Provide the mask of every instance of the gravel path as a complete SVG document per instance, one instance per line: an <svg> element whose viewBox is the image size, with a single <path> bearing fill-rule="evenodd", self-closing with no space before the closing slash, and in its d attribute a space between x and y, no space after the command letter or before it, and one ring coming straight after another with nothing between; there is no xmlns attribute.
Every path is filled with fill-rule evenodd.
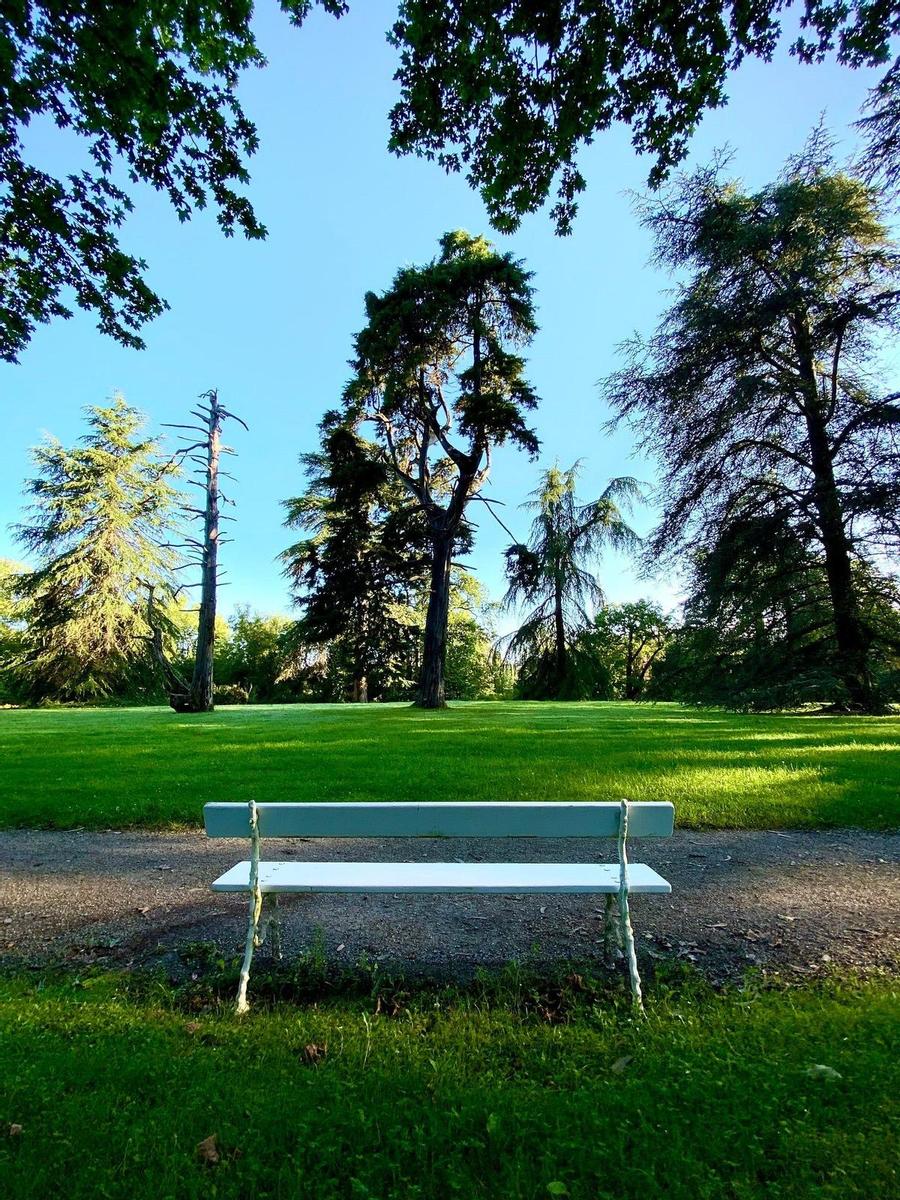
<svg viewBox="0 0 900 1200"><path fill-rule="evenodd" d="M714 978L726 978L754 965L811 974L835 964L899 969L900 957L900 835L852 831L808 832L678 832L670 842L636 845L632 857L657 869L673 883L672 896L636 897L632 906L641 958L684 958ZM209 841L200 833L155 833L10 831L0 834L0 958L8 964L59 960L138 964L176 961L179 946L212 940L228 952L242 945L246 910L244 897L210 893L208 884L247 853L234 842ZM478 964L494 965L529 956L540 961L583 960L599 952L601 901L584 896L327 896L284 897L286 951L306 946L320 929L329 958L353 964L361 955L411 971L449 971L465 976ZM597 843L521 841L420 841L297 841L263 844L266 857L325 859L433 859L585 861L598 858ZM614 846L603 844L602 858L614 861Z"/></svg>

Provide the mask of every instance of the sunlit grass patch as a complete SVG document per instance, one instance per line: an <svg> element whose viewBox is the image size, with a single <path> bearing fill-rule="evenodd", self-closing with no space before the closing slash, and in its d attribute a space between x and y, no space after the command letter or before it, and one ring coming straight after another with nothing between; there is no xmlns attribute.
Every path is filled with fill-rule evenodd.
<svg viewBox="0 0 900 1200"><path fill-rule="evenodd" d="M685 709L678 705L475 703L455 705L445 712L423 712L404 705L266 706L221 709L189 720L164 708L0 711L0 823L7 825L111 827L198 825L203 803L212 800L620 800L673 800L681 827L900 827L900 718L738 716Z"/></svg>

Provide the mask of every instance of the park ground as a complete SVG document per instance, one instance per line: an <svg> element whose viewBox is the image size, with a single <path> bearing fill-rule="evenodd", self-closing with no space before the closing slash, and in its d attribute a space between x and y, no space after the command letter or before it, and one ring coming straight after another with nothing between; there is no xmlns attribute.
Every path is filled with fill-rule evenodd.
<svg viewBox="0 0 900 1200"><path fill-rule="evenodd" d="M896 913L900 900L900 720L809 716L743 717L663 705L466 704L435 714L400 706L232 708L189 719L161 709L0 711L0 824L7 827L0 872L0 1194L16 1200L260 1196L358 1200L545 1197L718 1199L892 1197L900 1193L900 978ZM673 800L677 836L639 852L673 881L673 896L644 898L634 909L646 985L647 1017L632 1012L622 977L597 967L598 914L579 898L411 898L366 905L363 898L300 898L288 916L294 942L284 967L258 957L249 1019L230 1012L241 927L241 898L209 895L207 882L238 857L231 844L210 844L198 830L207 800L619 799ZM302 843L294 853L384 855L388 845ZM423 842L424 857L447 849Z"/></svg>
<svg viewBox="0 0 900 1200"><path fill-rule="evenodd" d="M676 704L465 703L444 712L426 712L403 705L307 705L222 708L211 714L184 716L165 708L8 710L0 713L0 760L3 764L0 827L85 828L198 828L206 801L473 800L669 800L675 804L678 828L899 828L900 820L900 717L741 716L688 709Z"/></svg>

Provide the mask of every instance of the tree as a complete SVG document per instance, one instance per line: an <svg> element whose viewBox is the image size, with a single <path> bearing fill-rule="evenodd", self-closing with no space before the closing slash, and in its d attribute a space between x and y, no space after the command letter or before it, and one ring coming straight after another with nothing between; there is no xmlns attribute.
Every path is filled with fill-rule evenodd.
<svg viewBox="0 0 900 1200"><path fill-rule="evenodd" d="M896 192L900 184L900 58L899 56L877 86L871 90L864 109L864 115L857 123L857 127L864 136L865 149L861 159L861 173L869 182L880 181L886 191Z"/></svg>
<svg viewBox="0 0 900 1200"><path fill-rule="evenodd" d="M582 505L576 498L579 463L563 472L556 464L542 473L540 482L526 506L535 512L529 544L512 544L506 551L508 588L503 602L507 609L524 604L530 608L523 623L508 641L508 650L525 665L526 674L532 678L532 689L556 699L571 694L579 688L572 662L572 647L577 634L591 621L594 609L604 602L603 591L590 568L606 546L633 550L640 540L626 522L618 501L627 504L641 493L634 479L624 477L611 480L599 499Z"/></svg>
<svg viewBox="0 0 900 1200"><path fill-rule="evenodd" d="M442 237L440 256L423 267L407 267L398 272L391 288L382 295L366 295L367 326L355 338L354 374L345 391L344 417L352 426L365 421L372 425L380 459L390 476L405 486L427 523L430 546L430 587L418 704L429 709L445 706L444 681L451 570L454 553L470 536L467 507L487 483L494 448L509 442L534 455L539 443L524 417L538 402L524 375L524 360L513 351L529 342L536 329L529 273L510 254L499 255L486 240L457 230Z"/></svg>
<svg viewBox="0 0 900 1200"><path fill-rule="evenodd" d="M588 634L591 649L603 659L615 695L628 700L637 700L645 694L653 672L665 655L667 645L671 635L671 622L659 605L647 600L638 601L603 607L596 615L593 628Z"/></svg>
<svg viewBox="0 0 900 1200"><path fill-rule="evenodd" d="M660 457L664 475L661 497L664 516L648 546L653 560L709 548L737 514L750 512L790 524L803 544L818 546L827 584L838 657L837 672L850 705L866 711L879 707L870 672L871 633L862 613L854 572L867 553L891 552L900 537L898 396L878 388L876 361L877 339L896 334L899 294L896 285L899 260L879 213L879 197L872 188L836 169L822 137L816 137L773 185L753 194L721 178L721 164L683 179L672 191L646 205L642 219L655 235L659 261L687 275L653 339L630 343L625 367L607 381L606 395L620 416L637 426L641 448Z"/></svg>
<svg viewBox="0 0 900 1200"><path fill-rule="evenodd" d="M821 550L803 540L783 514L771 515L750 510L736 514L719 532L711 546L697 553L691 566L683 627L677 631L652 681L652 695L742 710L772 710L799 707L842 695L833 619ZM872 637L871 659L876 688L887 700L897 693L897 662L900 651L900 593L895 582L858 561L854 565L854 578L864 619Z"/></svg>
<svg viewBox="0 0 900 1200"><path fill-rule="evenodd" d="M401 98L391 113L391 146L395 151L435 158L449 172L465 170L472 186L479 188L495 228L514 231L523 215L541 208L556 182L557 201L551 213L561 234L569 232L585 180L576 163L579 150L618 121L631 126L634 148L654 157L649 179L655 187L686 154L689 139L706 110L724 105L728 74L749 56L770 59L781 35L781 0L755 0L751 3L688 0L662 7L650 0L626 4L552 0L457 0L452 4L436 4L429 0L403 0L390 38L400 51ZM825 0L803 0L800 35L790 49L804 62L820 61L831 53L848 68L883 65L891 57L891 40L900 30L898 6L879 3L835 4ZM890 151L896 163L896 139Z"/></svg>
<svg viewBox="0 0 900 1200"><path fill-rule="evenodd" d="M245 160L257 149L257 132L243 111L236 89L242 70L265 63L251 29L253 6L248 0L147 0L139 4L86 4L77 0L38 0L34 3L4 4L0 86L0 172L4 185L0 199L0 357L14 363L31 338L36 324L71 315L68 291L80 308L96 313L100 330L126 345L142 349L140 327L167 307L145 281L145 263L121 248L118 233L133 205L128 192L115 181L118 173L165 194L182 222L212 202L226 237L239 228L248 238L263 238L266 232L240 188L249 180ZM60 179L27 159L22 131L42 116L82 141L91 166ZM312 0L281 0L281 7L298 26L312 7ZM341 0L317 0L337 17L347 8Z"/></svg>
<svg viewBox="0 0 900 1200"><path fill-rule="evenodd" d="M398 616L396 607L409 602L411 592L427 568L427 530L420 510L413 506L399 483L389 472L377 452L340 413L329 412L320 424L321 448L301 458L309 484L306 492L285 502L288 526L309 535L284 551L281 557L302 615L294 634L306 646L341 642L341 656L349 665L351 699L363 702L389 685L393 663L406 652L410 629Z"/></svg>
<svg viewBox="0 0 900 1200"><path fill-rule="evenodd" d="M305 692L310 681L304 653L298 649L294 632L294 623L290 618L276 615L264 615L254 612L245 604L236 608L228 622L227 634L217 655L216 696L237 692L247 699L259 703L272 703L297 698L297 694Z"/></svg>
<svg viewBox="0 0 900 1200"><path fill-rule="evenodd" d="M485 589L469 571L459 565L452 567L451 576L445 673L445 691L447 700L469 700L490 698L498 694L511 692L511 671L496 650L496 638L491 617L492 606L487 601ZM410 603L398 614L409 628L417 668L421 658L420 650L429 601L428 588L420 583Z"/></svg>
<svg viewBox="0 0 900 1200"><path fill-rule="evenodd" d="M110 406L87 408L88 432L72 450L50 438L32 452L38 474L25 485L32 499L28 521L16 527L17 538L38 566L20 577L19 593L29 612L19 670L30 699L82 699L109 696L129 684L146 683L142 647L148 631L144 615L143 590L146 579L162 586L170 580L171 554L161 547L176 494L170 483L172 463L160 463L158 442L143 435L144 418L118 396Z"/></svg>
<svg viewBox="0 0 900 1200"><path fill-rule="evenodd" d="M16 665L22 653L27 622L27 607L19 597L20 579L28 571L25 566L10 559L0 558L0 704L17 699L20 690L16 676Z"/></svg>
<svg viewBox="0 0 900 1200"><path fill-rule="evenodd" d="M222 428L226 419L236 420L246 431L247 425L221 404L217 390L213 389L201 395L199 408L190 412L202 425L175 424L169 427L193 431L188 435L180 434L178 439L184 443L173 459L181 466L187 461L195 463L189 482L203 491L203 508L182 504L182 511L187 517L202 521L202 534L198 539L182 532L185 541L165 544L167 548L186 551L195 558L184 558L176 569L196 567L201 571L198 585L179 585L176 593L186 586L199 586L200 591L193 665L189 681L174 668L165 650L163 626L156 619L157 606L152 582L148 582L147 620L152 632L148 640L152 654L163 675L170 704L175 711L199 713L213 711L215 689L214 672L219 576L219 549L227 540L221 530L222 522L236 518L221 515L222 504L234 504L222 491L220 476L234 478L221 470L221 455L236 453L222 442Z"/></svg>

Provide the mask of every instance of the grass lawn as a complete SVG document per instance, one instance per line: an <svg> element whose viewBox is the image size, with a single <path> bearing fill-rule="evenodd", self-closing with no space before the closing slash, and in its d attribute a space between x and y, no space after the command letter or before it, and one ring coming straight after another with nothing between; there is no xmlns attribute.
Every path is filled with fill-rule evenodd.
<svg viewBox="0 0 900 1200"><path fill-rule="evenodd" d="M900 717L741 716L691 710L674 704L638 705L619 703L467 703L445 712L424 712L405 705L229 707L204 716L181 716L165 708L0 710L0 826L158 827L199 824L204 801L285 800L669 799L675 803L680 826L749 828L861 826L880 829L900 826Z"/></svg>
<svg viewBox="0 0 900 1200"><path fill-rule="evenodd" d="M193 1013L175 1005L167 987L100 975L80 982L9 978L0 983L0 1194L14 1200L193 1197L269 1197L362 1200L462 1197L703 1200L758 1197L887 1200L900 1194L900 997L896 981L836 982L797 990L713 993L695 984L670 992L660 983L651 989L646 1021L634 1020L627 1008L584 994L558 1023L529 1010L512 984L490 995L431 991L414 996L392 1016L376 1014L372 998L340 998L256 1011L243 1021L219 1010ZM215 1133L217 1162L205 1161L197 1146Z"/></svg>
<svg viewBox="0 0 900 1200"><path fill-rule="evenodd" d="M900 718L835 718L831 716L751 716L701 712L671 704L466 703L442 713L427 713L397 703L360 707L323 704L219 709L205 716L181 716L166 708L6 710L0 713L0 823L10 826L122 828L198 824L205 800L271 800L666 799L675 802L679 826L733 828L860 826L879 829L900 826Z"/></svg>

